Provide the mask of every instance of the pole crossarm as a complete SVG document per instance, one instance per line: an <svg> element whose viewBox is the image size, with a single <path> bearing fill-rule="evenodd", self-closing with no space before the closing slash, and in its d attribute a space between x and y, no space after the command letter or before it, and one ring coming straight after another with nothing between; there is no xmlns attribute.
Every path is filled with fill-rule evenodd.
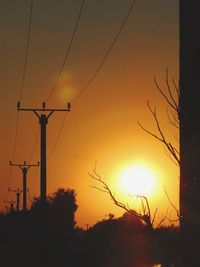
<svg viewBox="0 0 200 267"><path fill-rule="evenodd" d="M40 115L36 112L50 112L50 115L47 116L50 116L54 111L57 112L70 112L71 108L71 105L68 101L67 106L67 108L63 109L56 109L58 108L54 109L46 108L46 105L44 101L42 104L42 108L21 108L21 103L19 102L17 102L17 110L20 111L31 111L35 113L36 115L40 117Z"/></svg>
<svg viewBox="0 0 200 267"><path fill-rule="evenodd" d="M9 161L10 165L10 166L14 166L18 167L22 170L26 169L27 170L31 167L38 167L39 165L39 160L37 164L27 164L25 160L22 164L14 163L11 162L13 161Z"/></svg>
<svg viewBox="0 0 200 267"><path fill-rule="evenodd" d="M8 191L13 192L17 194L20 194L24 191L19 189L20 188L14 189L12 189L8 188Z"/></svg>
<svg viewBox="0 0 200 267"><path fill-rule="evenodd" d="M70 109L69 108L65 109L47 109L37 108L39 109L33 108L20 108L17 110L22 111L27 111L40 112L44 112L45 111L50 112L54 111L52 112L57 111L70 111Z"/></svg>

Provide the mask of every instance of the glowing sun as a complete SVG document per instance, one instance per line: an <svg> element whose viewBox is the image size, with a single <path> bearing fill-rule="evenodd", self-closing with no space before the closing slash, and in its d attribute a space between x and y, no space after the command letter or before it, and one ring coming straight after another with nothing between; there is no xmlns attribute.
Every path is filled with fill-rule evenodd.
<svg viewBox="0 0 200 267"><path fill-rule="evenodd" d="M120 187L122 190L131 195L140 195L147 196L153 193L153 192L155 188L155 176L153 172L147 167L142 165L136 165L127 168L121 172L119 181Z"/></svg>

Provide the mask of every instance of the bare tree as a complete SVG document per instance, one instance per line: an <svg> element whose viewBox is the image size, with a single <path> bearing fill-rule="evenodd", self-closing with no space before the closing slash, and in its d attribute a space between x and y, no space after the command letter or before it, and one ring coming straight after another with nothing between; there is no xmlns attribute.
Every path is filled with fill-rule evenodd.
<svg viewBox="0 0 200 267"><path fill-rule="evenodd" d="M123 203L116 199L115 194L114 194L106 183L97 172L96 169L96 165L94 169L93 168L93 173L89 173L89 175L98 185L95 184L91 187L96 189L109 195L114 204L124 210L131 216L137 218L144 224L152 231L154 228L154 224L156 216L157 210L157 208L155 211L152 217L149 202L146 196L136 195L136 197L141 199L141 211L137 211L134 209L129 207L129 205Z"/></svg>
<svg viewBox="0 0 200 267"><path fill-rule="evenodd" d="M158 83L155 77L154 76L154 81L156 88L160 94L164 99L167 105L167 113L168 119L170 124L178 130L179 129L180 113L180 107L179 103L180 97L180 89L177 85L174 79L172 79L173 88L171 85L169 81L168 69L166 69L166 77L165 81L166 85L166 89L161 88ZM138 121L139 126L147 133L162 143L163 143L168 153L168 155L173 162L178 166L180 165L180 154L179 149L168 140L167 139L161 126L158 118L157 111L156 107L152 108L149 103L149 101L147 101L147 106L149 110L153 117L157 129L157 133L147 129Z"/></svg>
<svg viewBox="0 0 200 267"><path fill-rule="evenodd" d="M169 123L178 131L179 130L180 120L180 86L176 84L175 80L173 78L170 84L170 80L169 82L168 67L165 74L166 76L165 83L166 87L165 89L161 88L157 81L155 77L154 78L155 87L164 100L167 105L167 115ZM168 157L178 166L180 166L180 153L178 148L169 141L166 137L163 129L160 124L160 122L158 118L157 111L156 107L152 108L149 103L149 101L147 101L147 106L149 110L153 117L154 121L156 125L157 133L154 132L145 128L139 121L137 122L141 128L143 130L148 134L150 135L159 141L163 144L167 152ZM164 191L168 201L172 207L176 212L177 216L178 219L172 220L165 215L163 216L171 222L174 222L179 220L180 218L180 214L178 210L174 204L172 202L166 189ZM178 144L178 138L175 138Z"/></svg>

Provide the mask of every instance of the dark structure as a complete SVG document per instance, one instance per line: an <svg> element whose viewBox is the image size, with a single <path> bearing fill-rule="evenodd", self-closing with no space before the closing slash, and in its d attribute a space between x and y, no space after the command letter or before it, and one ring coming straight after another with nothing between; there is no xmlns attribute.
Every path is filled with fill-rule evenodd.
<svg viewBox="0 0 200 267"><path fill-rule="evenodd" d="M181 86L180 95L180 141L181 163L180 174L181 180L180 187L181 191L180 198L181 222L181 227L185 232L188 229L199 229L200 221L200 141L200 101L199 97L200 85L200 75L198 66L200 62L200 36L197 30L199 19L199 13L197 7L197 1L180 1L180 88Z"/></svg>
<svg viewBox="0 0 200 267"><path fill-rule="evenodd" d="M8 188L8 191L13 192L16 194L16 204L17 202L16 207L16 211L19 212L20 204L20 196L23 191L23 190L18 189L20 188L16 189L12 189Z"/></svg>
<svg viewBox="0 0 200 267"><path fill-rule="evenodd" d="M200 75L199 71L200 55L200 36L198 28L199 22L199 16L198 1L180 0L180 209L181 219L180 223L181 227L181 234L184 239L184 243L188 245L190 252L188 255L188 262L184 263L183 266L199 266L199 259L197 259L198 254L196 250L200 239L200 101L199 97L200 87Z"/></svg>
<svg viewBox="0 0 200 267"><path fill-rule="evenodd" d="M26 161L25 161L21 164L12 163L10 160L10 165L12 166L19 167L21 169L23 178L23 211L26 211L27 207L27 199L26 195L27 191L27 172L30 167L38 167L39 165L39 161L38 164L26 164Z"/></svg>
<svg viewBox="0 0 200 267"><path fill-rule="evenodd" d="M18 102L17 105L17 109L20 111L29 111L34 112L34 114L38 117L40 126L41 126L41 132L40 159L40 197L42 202L45 203L46 201L46 175L46 149L46 125L48 124L48 120L51 115L55 112L69 112L70 110L70 103L67 104L67 109L47 109L45 104L43 101L42 106L42 108L21 108L20 106L20 102Z"/></svg>

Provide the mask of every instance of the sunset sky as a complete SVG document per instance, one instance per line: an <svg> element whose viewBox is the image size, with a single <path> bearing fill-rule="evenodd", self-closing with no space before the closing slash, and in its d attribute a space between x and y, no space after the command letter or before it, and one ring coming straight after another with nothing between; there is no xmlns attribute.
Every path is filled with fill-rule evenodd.
<svg viewBox="0 0 200 267"><path fill-rule="evenodd" d="M99 64L107 52L126 15L132 1L128 0L109 0L105 1L85 0L79 23L69 56L56 89L46 103L48 108L65 108L67 103L72 101L72 107L66 118L60 138L56 141L63 121L64 113L56 113L51 116L47 128L47 190L50 194L60 187L75 189L77 196L78 210L76 217L79 226L84 227L104 218L109 212L119 216L124 212L113 204L107 195L92 188L93 182L88 173L92 171L97 161L97 171L110 186L120 200L135 207L137 200L128 197L120 182L120 174L134 165L141 165L151 170L155 180L155 190L148 196L152 209L158 208L158 221L168 209L168 217L173 218L175 214L164 193L164 187L168 192L171 200L178 208L178 195L179 173L178 167L167 157L163 145L141 130L137 123L138 120L147 128L156 132L154 121L146 105L148 98L152 106L156 105L160 122L169 139L177 145L174 136L178 136L178 132L173 129L168 121L166 112L167 106L157 91L153 79L155 75L161 87L165 89L165 71L168 66L169 77L178 81L179 61L178 0L137 0L124 28L98 74L84 93L76 98L95 72ZM0 210L5 208L4 200L15 199L15 195L7 191L8 187L14 188L22 187L22 172L17 168L10 169L9 160L18 163L31 160L33 164L40 161L39 139L36 144L39 125L37 117L32 112L20 112L16 148L14 152L17 113L16 102L21 99L21 106L30 108L41 107L41 103L46 100L51 91L66 53L82 1L53 0L33 1L30 43L23 92L20 99L20 87L24 65L30 5L30 1L12 1L2 0L0 4L0 71L1 97L0 118L1 122L0 187ZM28 205L34 196L39 196L40 171L33 167L28 173Z"/></svg>

